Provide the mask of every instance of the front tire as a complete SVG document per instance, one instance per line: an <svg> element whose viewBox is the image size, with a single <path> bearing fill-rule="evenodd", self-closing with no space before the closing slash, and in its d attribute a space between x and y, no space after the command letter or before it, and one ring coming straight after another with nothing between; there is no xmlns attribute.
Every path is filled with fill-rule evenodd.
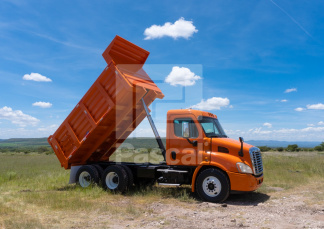
<svg viewBox="0 0 324 229"><path fill-rule="evenodd" d="M225 201L228 197L230 192L230 184L228 179L226 175L221 171L218 169L210 168L203 171L199 174L197 179L196 182L196 190L201 199L205 200L206 201L213 202L217 203Z"/></svg>

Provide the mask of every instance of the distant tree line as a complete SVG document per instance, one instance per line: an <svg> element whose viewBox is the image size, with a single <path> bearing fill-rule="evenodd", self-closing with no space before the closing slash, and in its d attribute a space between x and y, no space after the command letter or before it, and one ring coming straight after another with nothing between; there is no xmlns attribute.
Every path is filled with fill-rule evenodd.
<svg viewBox="0 0 324 229"><path fill-rule="evenodd" d="M306 147L300 148L297 144L289 145L285 148L286 147L275 147L261 146L257 147L262 151L260 152L272 151L276 151L281 152L285 151L290 152L309 151L324 151L324 142L321 143L321 144L313 148L304 148Z"/></svg>
<svg viewBox="0 0 324 229"><path fill-rule="evenodd" d="M23 153L27 154L32 153L39 153L52 154L54 153L53 149L49 146L38 146L34 147L30 146L31 147L27 146L4 146L6 147L1 146L0 148L0 152L3 153L15 152L16 153Z"/></svg>

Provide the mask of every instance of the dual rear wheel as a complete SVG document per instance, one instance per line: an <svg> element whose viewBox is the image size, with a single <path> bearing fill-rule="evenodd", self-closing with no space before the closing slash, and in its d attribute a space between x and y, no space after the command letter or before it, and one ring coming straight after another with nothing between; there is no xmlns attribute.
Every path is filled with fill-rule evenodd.
<svg viewBox="0 0 324 229"><path fill-rule="evenodd" d="M88 187L93 184L97 183L98 185L100 178L99 173L97 169L92 165L84 165L86 166L81 166L77 172L76 176L76 180L80 185L80 186L84 188Z"/></svg>
<svg viewBox="0 0 324 229"><path fill-rule="evenodd" d="M76 175L76 179L80 186L84 188L88 187L93 184L100 184L101 182L102 187L106 190L110 190L110 191L123 193L128 190L133 186L134 181L133 174L131 170L128 166L124 165L114 165L108 166L104 171L100 165L86 165L80 167Z"/></svg>
<svg viewBox="0 0 324 229"><path fill-rule="evenodd" d="M128 189L131 187L130 182L131 178L126 171L125 167L120 165L111 165L113 166L108 166L104 171L102 178L102 187L106 190L110 190L110 191L123 193Z"/></svg>

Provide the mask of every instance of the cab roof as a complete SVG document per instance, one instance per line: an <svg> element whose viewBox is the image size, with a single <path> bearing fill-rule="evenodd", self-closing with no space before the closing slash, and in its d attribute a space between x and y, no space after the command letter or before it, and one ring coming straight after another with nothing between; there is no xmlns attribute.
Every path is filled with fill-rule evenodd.
<svg viewBox="0 0 324 229"><path fill-rule="evenodd" d="M187 108L189 109L183 109L169 110L167 113L168 117L170 115L179 115L192 114L198 118L200 116L204 116L209 117L216 118L218 117L214 114L209 112Z"/></svg>

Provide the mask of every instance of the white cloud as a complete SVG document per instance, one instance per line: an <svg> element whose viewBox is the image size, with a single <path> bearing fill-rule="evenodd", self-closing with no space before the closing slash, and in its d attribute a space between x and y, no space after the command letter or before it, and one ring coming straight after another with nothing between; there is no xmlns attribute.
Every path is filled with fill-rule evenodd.
<svg viewBox="0 0 324 229"><path fill-rule="evenodd" d="M247 140L268 140L291 141L323 141L324 127L308 127L300 129L289 128L285 128L274 130L262 130L262 127L256 128L251 129L247 131L233 130L225 130L226 134L230 137L236 139L240 136L243 136Z"/></svg>
<svg viewBox="0 0 324 229"><path fill-rule="evenodd" d="M152 130L148 125L147 127L149 128L137 128L131 133L129 137L137 138L138 137L148 137L148 136L152 137L154 136ZM157 129L161 137L164 136L166 136L166 129L162 129L158 128Z"/></svg>
<svg viewBox="0 0 324 229"><path fill-rule="evenodd" d="M58 127L58 125L54 124L46 127L43 126L37 129L39 131L47 132L51 132L51 133L55 132Z"/></svg>
<svg viewBox="0 0 324 229"><path fill-rule="evenodd" d="M265 126L269 128L272 128L272 124L267 122L262 125Z"/></svg>
<svg viewBox="0 0 324 229"><path fill-rule="evenodd" d="M197 80L201 79L201 77L192 72L191 71L189 68L174 66L169 74L165 79L165 82L170 84L173 86L179 85L184 86L191 86L195 84Z"/></svg>
<svg viewBox="0 0 324 229"><path fill-rule="evenodd" d="M323 121L321 121L317 123L319 124L317 125L324 125L324 122Z"/></svg>
<svg viewBox="0 0 324 229"><path fill-rule="evenodd" d="M268 134L272 132L271 130L267 130L267 131L262 130L262 127L257 128L251 129L249 131L250 133L259 134Z"/></svg>
<svg viewBox="0 0 324 229"><path fill-rule="evenodd" d="M275 131L273 132L277 133L290 134L298 132L298 130L296 129L290 128L292 129L283 128ZM312 127L308 127L306 128L310 128Z"/></svg>
<svg viewBox="0 0 324 229"><path fill-rule="evenodd" d="M40 102L36 102L31 105L36 106L43 108L48 108L52 107L52 104L48 102L44 102L38 101Z"/></svg>
<svg viewBox="0 0 324 229"><path fill-rule="evenodd" d="M39 121L38 119L29 115L23 113L22 111L18 110L13 110L12 108L5 106L6 107L0 108L0 119L3 119L11 121L14 124L16 124L22 127L29 125L36 125Z"/></svg>
<svg viewBox="0 0 324 229"><path fill-rule="evenodd" d="M324 110L324 104L320 103L317 104L308 105L306 106L307 108L308 109L323 110Z"/></svg>
<svg viewBox="0 0 324 229"><path fill-rule="evenodd" d="M316 125L313 124L307 124L307 126L312 127Z"/></svg>
<svg viewBox="0 0 324 229"><path fill-rule="evenodd" d="M49 78L38 73L33 73L29 74L25 74L23 77L23 80L30 80L40 82L51 82L53 81Z"/></svg>
<svg viewBox="0 0 324 229"><path fill-rule="evenodd" d="M299 107L297 108L296 108L293 110L300 112L306 109Z"/></svg>
<svg viewBox="0 0 324 229"><path fill-rule="evenodd" d="M202 99L201 102L195 105L194 105L190 107L194 109L205 110L219 110L222 108L220 107L225 107L229 105L230 104L230 100L228 98L214 97L213 97L206 100Z"/></svg>
<svg viewBox="0 0 324 229"><path fill-rule="evenodd" d="M0 139L17 138L34 138L47 137L52 134L57 130L58 126L59 125L54 124L54 125L45 126L41 126L40 128L31 127L31 128L20 127L16 128L1 128L0 131Z"/></svg>
<svg viewBox="0 0 324 229"><path fill-rule="evenodd" d="M286 88L285 93L297 92L297 88L289 88L291 89L287 89Z"/></svg>
<svg viewBox="0 0 324 229"><path fill-rule="evenodd" d="M279 102L287 102L289 100L284 99Z"/></svg>
<svg viewBox="0 0 324 229"><path fill-rule="evenodd" d="M180 19L176 21L172 24L171 22L166 22L163 26L157 25L153 25L150 27L145 29L144 34L146 37L143 39L147 40L165 37L166 36L172 37L173 39L182 38L180 37L187 39L193 35L193 34L198 32L192 21L186 21L182 16Z"/></svg>
<svg viewBox="0 0 324 229"><path fill-rule="evenodd" d="M302 129L298 129L290 128L292 129L284 128L278 130L268 131L255 131L258 129L262 130L260 129L262 128L258 128L254 129L253 133L267 133L265 134L272 133L277 133L290 134L303 132L307 133L308 132L319 132L324 131L324 127L307 127Z"/></svg>

